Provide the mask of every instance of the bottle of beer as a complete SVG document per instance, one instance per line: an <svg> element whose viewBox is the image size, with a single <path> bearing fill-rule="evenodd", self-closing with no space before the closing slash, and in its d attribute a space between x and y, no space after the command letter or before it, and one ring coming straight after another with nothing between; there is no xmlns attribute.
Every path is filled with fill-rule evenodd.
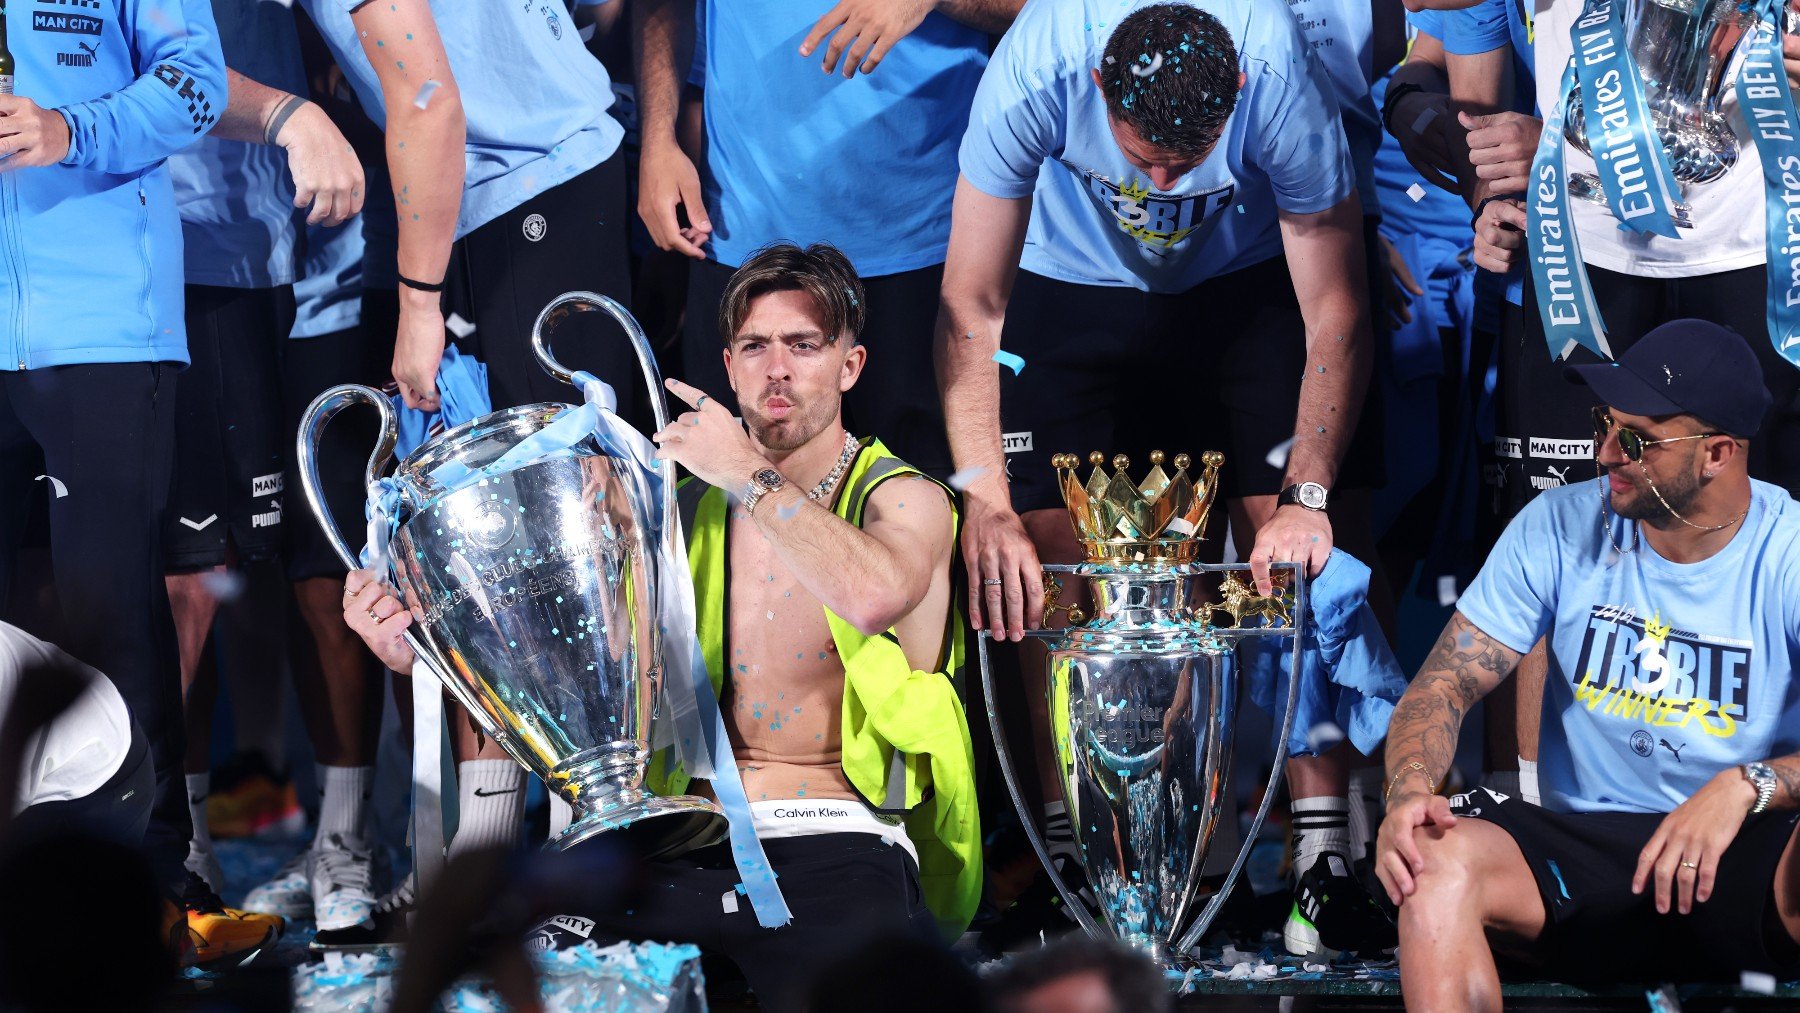
<svg viewBox="0 0 1800 1013"><path fill-rule="evenodd" d="M8 47L6 17L6 0L0 0L0 95L11 95L14 91L14 59Z"/></svg>

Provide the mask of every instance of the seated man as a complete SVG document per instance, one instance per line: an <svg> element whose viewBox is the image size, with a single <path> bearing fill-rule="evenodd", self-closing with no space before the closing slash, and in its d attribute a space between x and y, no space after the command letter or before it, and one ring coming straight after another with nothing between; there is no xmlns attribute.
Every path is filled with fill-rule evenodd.
<svg viewBox="0 0 1800 1013"><path fill-rule="evenodd" d="M1594 412L1598 481L1546 491L1512 521L1398 707L1388 737L1388 814L1377 839L1377 872L1400 913L1402 981L1408 1009L1500 1009L1500 982L1490 947L1554 979L1659 980L1675 975L1736 977L1744 969L1800 977L1800 888L1792 847L1800 790L1800 728L1794 721L1793 657L1800 648L1800 508L1782 489L1747 477L1748 450L1769 402L1756 355L1739 335L1701 320L1678 320L1647 333L1617 361L1566 369L1606 404ZM1540 743L1541 808L1486 788L1447 801L1433 794L1451 764L1463 716L1544 635L1551 646Z"/></svg>
<svg viewBox="0 0 1800 1013"><path fill-rule="evenodd" d="M734 959L769 1008L794 1009L810 980L803 972L878 935L931 935L934 920L954 938L971 917L981 884L969 730L952 679L961 664L962 644L950 573L957 517L947 490L889 454L877 438L855 439L842 428L841 403L864 369L862 287L847 259L830 246L776 245L746 260L726 286L719 317L727 372L743 413L743 424L708 394L673 380L668 387L694 408L655 436L660 455L693 473L680 498L696 592L698 632L755 820L794 920L778 930L760 928L749 904L737 904L739 875L728 842L649 864L632 897L613 912L576 912L598 921L595 937L690 941ZM400 635L412 622L400 603L360 570L349 575L346 619L388 666L407 671L413 659ZM678 777L652 777L652 788L668 795L686 790ZM585 917L553 922L587 927Z"/></svg>

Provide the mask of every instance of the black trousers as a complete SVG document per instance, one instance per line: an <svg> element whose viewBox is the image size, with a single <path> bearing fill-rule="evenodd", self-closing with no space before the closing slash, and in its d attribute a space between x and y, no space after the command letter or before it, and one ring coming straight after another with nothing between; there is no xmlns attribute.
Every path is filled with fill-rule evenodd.
<svg viewBox="0 0 1800 1013"><path fill-rule="evenodd" d="M183 782L184 733L177 650L165 586L162 535L173 465L176 364L139 362L70 365L0 373L0 602L7 601L19 553L19 541L33 497L48 497L52 578L59 605L60 629L34 631L110 677L148 740L155 778L153 805L143 843L160 885L175 891L184 881L183 863L192 831ZM44 474L56 480L33 481L40 461Z"/></svg>
<svg viewBox="0 0 1800 1013"><path fill-rule="evenodd" d="M132 724L130 748L113 776L92 792L82 797L28 806L16 816L11 828L12 843L75 834L99 838L133 848L140 846L149 821L155 777L150 760L147 740L134 720Z"/></svg>
<svg viewBox="0 0 1800 1013"><path fill-rule="evenodd" d="M726 842L674 858L645 864L633 879L633 892L610 911L578 913L595 919L594 938L603 945L622 940L685 941L727 958L740 968L764 1009L785 1013L802 1009L815 975L835 960L874 941L908 937L931 942L939 941L935 922L923 903L916 867L907 851L870 834L841 833L766 840L763 845L793 918L786 927L762 929L747 899L736 891L740 879Z"/></svg>

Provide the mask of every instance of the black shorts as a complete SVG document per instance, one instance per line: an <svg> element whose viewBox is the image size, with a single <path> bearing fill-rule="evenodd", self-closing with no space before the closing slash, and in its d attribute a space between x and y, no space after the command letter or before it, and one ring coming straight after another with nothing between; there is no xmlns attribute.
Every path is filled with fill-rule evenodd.
<svg viewBox="0 0 1800 1013"><path fill-rule="evenodd" d="M1074 284L1020 271L1008 305L1001 346L1027 363L1019 375L1000 367L1001 418L1014 508L1019 512L1062 507L1049 457L1059 452L1126 454L1140 470L1152 448L1196 458L1206 450L1223 450L1222 491L1227 498L1277 494L1285 483L1285 468L1268 463L1270 452L1293 437L1299 389L1306 362L1305 326L1284 257L1278 256L1174 294L1148 293L1129 288ZM1371 399L1347 451L1336 487L1370 489L1382 484L1378 413Z"/></svg>
<svg viewBox="0 0 1800 1013"><path fill-rule="evenodd" d="M356 328L289 342L282 375L286 434L296 434L302 414L318 393L341 383L361 383L381 389L390 377L398 309L395 294L386 291L363 295L362 323ZM377 438L378 420L372 411L354 407L333 419L317 449L322 491L336 525L354 550L364 542L365 466ZM286 574L293 581L321 577L342 578L345 568L306 501L296 459L290 454L285 483L288 515L283 550Z"/></svg>
<svg viewBox="0 0 1800 1013"><path fill-rule="evenodd" d="M186 317L191 364L176 387L176 464L165 524L165 565L170 572L188 572L223 565L232 549L240 562L273 558L281 547L284 515L283 480L293 441L281 423L281 360L296 313L291 285L256 290L189 285L186 289Z"/></svg>
<svg viewBox="0 0 1800 1013"><path fill-rule="evenodd" d="M1602 361L1586 348L1576 347L1564 361L1553 360L1545 340L1533 287L1526 284L1524 306L1503 306L1496 393L1496 439L1493 459L1484 470L1500 518L1514 517L1539 491L1595 477L1589 408L1598 401L1587 388L1566 382L1562 367ZM1647 331L1676 318L1701 318L1745 334L1762 365L1765 382L1775 397L1760 433L1750 443L1749 474L1800 495L1800 415L1794 400L1800 388L1800 372L1781 358L1768 338L1765 312L1766 272L1761 266L1687 278L1663 279L1623 275L1589 265L1587 269L1615 359Z"/></svg>
<svg viewBox="0 0 1800 1013"><path fill-rule="evenodd" d="M866 315L861 341L869 354L864 374L845 398L846 427L855 433L876 435L903 460L942 480L953 471L934 368L933 347L943 268L942 264L863 280ZM723 339L718 330L718 311L734 269L708 260L690 265L684 326L682 362L686 381L711 395L736 414L737 401L728 383L722 359Z"/></svg>
<svg viewBox="0 0 1800 1013"><path fill-rule="evenodd" d="M623 153L616 153L606 161L538 195L469 233L455 244L448 276L446 307L476 326L474 333L457 343L486 364L492 404L495 409L540 402L577 403L582 395L572 387L552 378L538 363L531 350L532 326L545 306L566 292L583 290L609 296L629 308L631 288L628 243L631 216L627 203ZM589 371L616 388L628 419L643 387L637 359L621 329L604 315L584 313L571 316L550 336L553 355L569 368Z"/></svg>
<svg viewBox="0 0 1800 1013"><path fill-rule="evenodd" d="M813 976L840 957L876 940L908 937L928 942L940 941L934 919L924 904L916 864L905 850L869 833L837 833L766 840L763 847L793 918L786 927L762 929L747 899L736 891L741 878L734 865L729 841L641 866L630 879L630 892L606 910L571 912L593 918L592 937L603 945L620 940L663 940L690 943L731 960L742 971L765 1010L801 1010Z"/></svg>
<svg viewBox="0 0 1800 1013"><path fill-rule="evenodd" d="M1687 915L1656 913L1653 887L1636 896L1630 890L1638 856L1665 816L1645 813L1557 813L1512 797L1480 789L1452 800L1455 814L1495 823L1515 840L1533 874L1546 910L1545 930L1532 951L1536 958L1520 972L1570 982L1737 980L1743 970L1760 971L1788 981L1800 976L1800 947L1788 937L1776 913L1772 888L1780 859L1800 819L1800 812L1770 812L1749 816L1718 864L1713 895Z"/></svg>

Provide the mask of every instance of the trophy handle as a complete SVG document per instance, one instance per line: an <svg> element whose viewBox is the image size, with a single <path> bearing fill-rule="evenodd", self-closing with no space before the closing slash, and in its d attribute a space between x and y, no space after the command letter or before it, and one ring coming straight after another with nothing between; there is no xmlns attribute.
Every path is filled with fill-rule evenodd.
<svg viewBox="0 0 1800 1013"><path fill-rule="evenodd" d="M1081 927L1092 939L1109 939L1113 933L1099 924L1076 893L1070 889L1056 870L1035 818L1029 809L1021 792L997 706L988 654L989 632L983 629L977 636L978 663L989 723L1003 779L1014 805L1022 827L1036 855L1068 909Z"/></svg>
<svg viewBox="0 0 1800 1013"><path fill-rule="evenodd" d="M346 384L330 388L313 400L301 418L296 439L296 455L301 482L308 505L342 562L350 569L358 569L361 565L358 554L344 537L334 519L323 493L317 459L317 447L326 426L339 412L353 404L362 403L375 407L380 416L380 435L368 459L364 474L365 488L374 485L391 460L397 440L397 421L391 402L377 390L364 385Z"/></svg>

